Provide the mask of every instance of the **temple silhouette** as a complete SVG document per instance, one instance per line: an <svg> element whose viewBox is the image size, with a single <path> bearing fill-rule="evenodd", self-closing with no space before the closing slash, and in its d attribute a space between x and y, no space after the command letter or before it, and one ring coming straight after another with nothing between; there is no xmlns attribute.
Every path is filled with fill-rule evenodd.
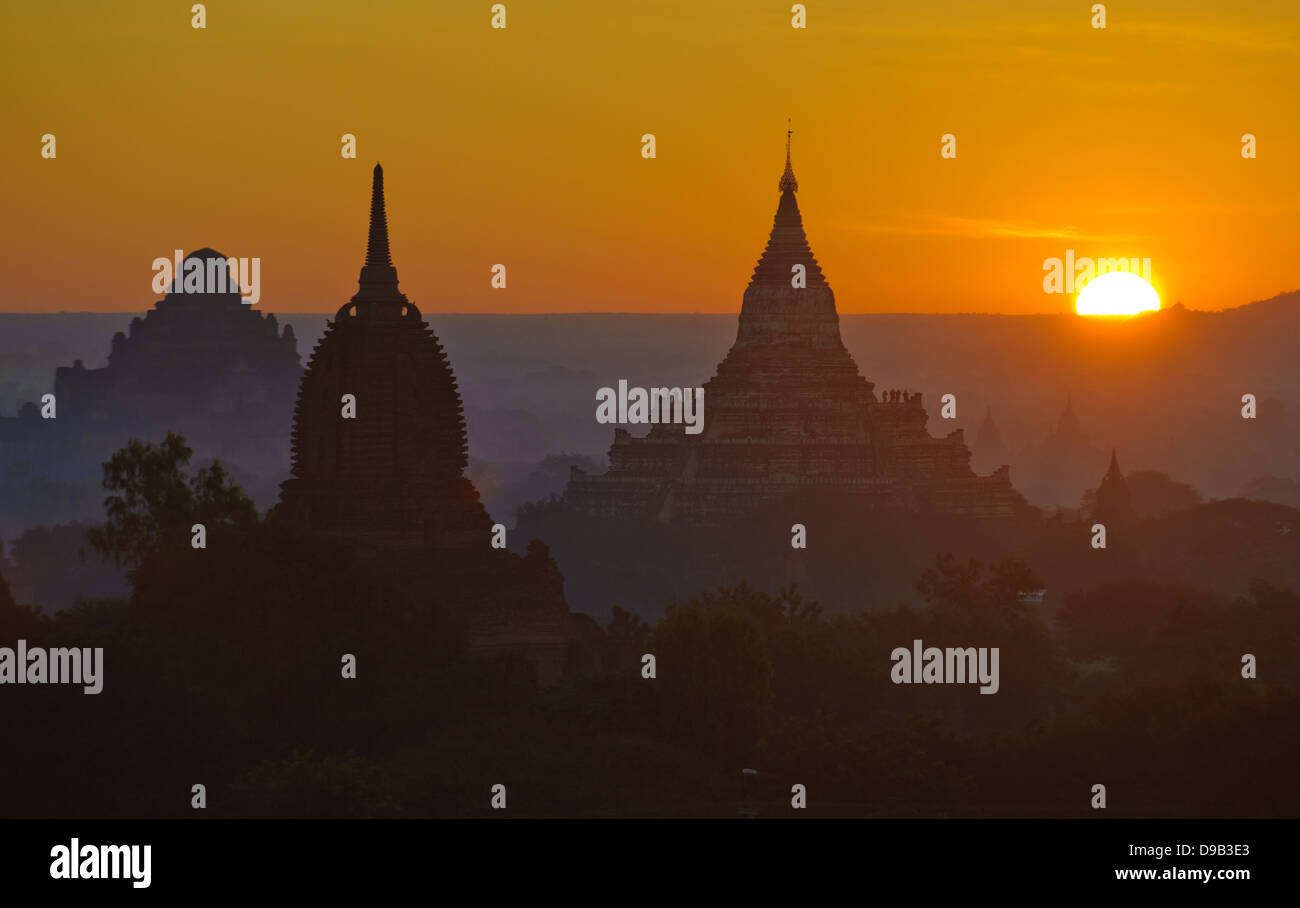
<svg viewBox="0 0 1300 908"><path fill-rule="evenodd" d="M1118 463L1117 449L1113 449L1109 467L1096 491L1095 504L1091 519L1105 523L1118 524L1133 520L1135 515L1128 484Z"/></svg>
<svg viewBox="0 0 1300 908"><path fill-rule="evenodd" d="M389 249L381 167L375 165L368 246L357 293L337 312L314 351L299 387L292 440L292 478L283 484L279 513L320 533L354 538L374 546L411 549L486 545L492 522L463 471L468 464L466 428L457 384L445 353L417 307L400 292ZM343 418L343 396L354 398L356 418Z"/></svg>
<svg viewBox="0 0 1300 908"><path fill-rule="evenodd" d="M1097 465L1104 457L1104 449L1095 447L1085 432L1073 406L1072 396L1067 395L1067 401L1054 429L1049 433L1041 444L1025 452L1017 462L1024 465L1020 472L1024 490L1036 502L1067 508L1077 507L1080 494L1094 482Z"/></svg>
<svg viewBox="0 0 1300 908"><path fill-rule="evenodd" d="M55 418L42 418L42 405L26 402L15 417L0 417L0 470L36 478L93 486L94 493L86 503L98 514L102 464L130 438L159 439L169 430L184 434L200 462L216 457L240 469L242 480L282 476L288 466L286 425L292 413L294 390L302 372L293 328L279 325L275 316L245 305L236 282L230 281L225 292L182 292L179 273L165 297L112 338L106 367L86 369L81 360L56 369L53 384ZM225 255L206 247L186 255L185 262L202 261L203 271L224 266ZM55 512L46 519L68 519L68 514Z"/></svg>
<svg viewBox="0 0 1300 908"><path fill-rule="evenodd" d="M239 429L239 434L247 434L244 423L250 413L270 403L282 403L292 398L286 391L300 376L300 362L292 326L279 327L275 315L255 310L245 303L233 278L224 292L181 292L178 273L168 294L141 318L132 319L128 335L118 332L113 336L106 368L86 370L79 361L56 370L55 391L60 407L59 418L70 417L91 422L115 422L128 425L145 414L161 413L218 431ZM209 247L187 254L185 262L202 261L204 274L226 267L227 257Z"/></svg>
<svg viewBox="0 0 1300 908"><path fill-rule="evenodd" d="M972 468L978 471L992 471L1011 462L1011 455L1002 438L1001 433L992 415L991 407L987 407L984 418L977 431L975 442L971 447L972 457L971 462Z"/></svg>
<svg viewBox="0 0 1300 908"><path fill-rule="evenodd" d="M705 427L700 435L687 435L681 424L659 424L639 438L617 427L606 474L591 476L575 466L564 499L578 511L608 517L646 517L662 523L687 527L716 526L789 498L796 491L818 486L874 507L890 507L997 518L1011 517L1028 505L1013 487L1005 464L986 477L974 474L961 429L937 439L926 432L927 414L920 394L896 389L876 393L874 384L863 377L841 340L834 294L810 247L796 200L798 185L792 167L788 133L785 168L778 185L780 197L770 237L744 294L735 343L704 388ZM802 266L806 286L796 287L792 279Z"/></svg>
<svg viewBox="0 0 1300 908"><path fill-rule="evenodd" d="M466 430L459 388L443 348L415 305L400 290L390 253L382 167L374 166L368 244L357 293L337 311L312 354L299 388L292 438L292 477L283 483L275 517L320 535L340 539L387 560L416 584L463 614L478 652L520 648L534 659L542 683L556 680L565 670L575 629L563 595L563 579L543 543L534 540L524 557L492 546L492 521L464 471L468 463ZM345 398L354 409L347 416Z"/></svg>

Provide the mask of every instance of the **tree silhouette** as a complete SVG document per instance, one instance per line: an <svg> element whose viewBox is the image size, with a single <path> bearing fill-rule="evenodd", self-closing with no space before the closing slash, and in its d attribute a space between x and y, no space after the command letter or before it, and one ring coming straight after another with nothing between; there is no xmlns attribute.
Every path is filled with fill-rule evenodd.
<svg viewBox="0 0 1300 908"><path fill-rule="evenodd" d="M258 521L256 506L216 460L189 479L184 472L194 454L181 435L170 431L159 445L133 438L104 465L103 487L114 493L104 500L107 520L104 526L90 529L88 537L101 556L133 568L165 542L173 544L188 537L192 524L201 523L210 531L217 526L250 526Z"/></svg>

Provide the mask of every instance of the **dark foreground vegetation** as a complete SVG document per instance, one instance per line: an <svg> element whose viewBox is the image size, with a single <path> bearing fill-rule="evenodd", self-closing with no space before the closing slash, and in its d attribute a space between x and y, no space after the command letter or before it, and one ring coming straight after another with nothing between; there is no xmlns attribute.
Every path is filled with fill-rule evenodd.
<svg viewBox="0 0 1300 908"><path fill-rule="evenodd" d="M130 597L83 603L52 618L17 604L0 584L0 645L104 647L104 692L90 697L75 686L0 687L4 727L0 813L9 816L489 816L492 785L507 786L507 815L791 815L791 786L806 785L809 815L922 816L1091 816L1092 785L1106 785L1108 816L1296 816L1300 811L1300 595L1262 582L1238 596L1161 580L1107 578L1049 610L1023 597L1042 583L1024 561L973 562L940 557L916 579L920 607L879 607L829 615L793 587L760 591L741 581L680 600L652 624L619 608L603 627L590 620L577 664L599 666L542 690L523 656L474 657L454 603L416 598L398 566L264 519L218 465L190 474L183 442L123 449L106 468L107 520L91 537L99 553L130 568ZM981 696L977 685L892 684L890 652L917 639L929 646L1000 647L999 693ZM206 525L206 549L190 547L194 523ZM340 677L344 653L356 656L357 678ZM191 809L195 784L206 786L206 811ZM1242 678L1242 656L1257 658L1258 678ZM656 678L641 676L644 653L656 655Z"/></svg>

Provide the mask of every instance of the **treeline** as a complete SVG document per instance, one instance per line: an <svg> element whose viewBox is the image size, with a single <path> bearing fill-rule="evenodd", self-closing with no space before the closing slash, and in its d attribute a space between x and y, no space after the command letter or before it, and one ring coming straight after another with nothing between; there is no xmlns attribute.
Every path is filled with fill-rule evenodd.
<svg viewBox="0 0 1300 908"><path fill-rule="evenodd" d="M421 594L401 564L308 536L260 515L218 466L190 474L188 449L178 440L120 451L106 472L110 503L95 545L130 570L130 597L85 603L51 618L19 605L0 587L0 645L104 647L104 692L87 697L78 686L0 686L6 735L0 812L7 816L489 816L492 786L506 785L506 815L792 815L791 787L806 786L808 815L1091 816L1092 785L1106 785L1109 816L1295 816L1300 809L1293 768L1300 762L1300 595L1261 583L1240 597L1145 580L1115 579L1069 599L1052 613L1023 596L1042 582L1024 562L937 561L916 579L920 604L829 615L792 586L766 592L739 581L677 601L653 624L621 609L579 641L595 669L543 690L523 655L475 658L451 595ZM938 647L999 647L1001 679L996 695L980 695L977 684L894 684L890 653L917 640ZM205 524L206 549L192 548L192 526ZM1254 655L1258 678L1243 678L1243 655ZM196 784L205 785L207 808L191 808ZM356 657L356 679L342 677L343 656Z"/></svg>

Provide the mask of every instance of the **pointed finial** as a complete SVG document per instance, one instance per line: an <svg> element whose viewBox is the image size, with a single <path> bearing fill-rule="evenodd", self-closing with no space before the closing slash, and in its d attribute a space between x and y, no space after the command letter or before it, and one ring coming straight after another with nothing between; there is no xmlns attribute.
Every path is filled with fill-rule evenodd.
<svg viewBox="0 0 1300 908"><path fill-rule="evenodd" d="M1112 448L1112 457L1106 474L1104 479L1108 481L1123 483L1123 473L1118 463L1117 452L1117 448Z"/></svg>
<svg viewBox="0 0 1300 908"><path fill-rule="evenodd" d="M385 206L382 167L378 162L373 170L372 197L366 265L391 265Z"/></svg>
<svg viewBox="0 0 1300 908"><path fill-rule="evenodd" d="M793 172L791 160L791 147L792 125L788 117L787 142L787 151L785 168L779 184L780 191L784 193L786 191L797 192L798 184Z"/></svg>
<svg viewBox="0 0 1300 908"><path fill-rule="evenodd" d="M358 308L357 315L391 317L418 317L418 312L398 289L397 273L391 262L385 203L382 166L376 163L373 171L371 208L366 258L359 277L359 288L349 304L367 304Z"/></svg>

